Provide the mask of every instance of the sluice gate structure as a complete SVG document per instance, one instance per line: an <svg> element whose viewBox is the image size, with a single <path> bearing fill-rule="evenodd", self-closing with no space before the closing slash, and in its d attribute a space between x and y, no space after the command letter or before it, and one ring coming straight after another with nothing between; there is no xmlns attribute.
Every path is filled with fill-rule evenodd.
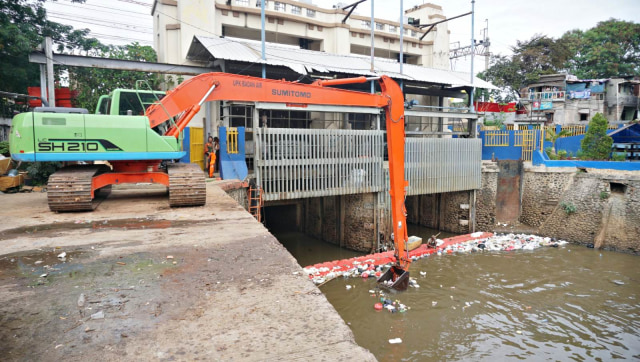
<svg viewBox="0 0 640 362"><path fill-rule="evenodd" d="M291 218L297 229L317 238L356 250L377 252L390 243L391 222L386 137L378 108L314 106L310 111L315 119L320 114L335 114L333 125L348 126L349 115L367 114L370 121L367 125L370 129L329 129L274 128L266 124L250 129L252 141L248 142L248 151L252 157L256 185L261 188L265 206L288 206L292 208L289 212L278 216ZM411 127L417 118L430 119L416 131L407 131L405 150L405 177L409 182L406 204L410 222L429 227L464 233L474 231L474 205L475 191L481 187L481 164L482 140L474 137L476 114L457 111L443 112L412 110L407 112L407 125ZM254 104L252 119L261 119L267 110L282 109L284 104Z"/></svg>

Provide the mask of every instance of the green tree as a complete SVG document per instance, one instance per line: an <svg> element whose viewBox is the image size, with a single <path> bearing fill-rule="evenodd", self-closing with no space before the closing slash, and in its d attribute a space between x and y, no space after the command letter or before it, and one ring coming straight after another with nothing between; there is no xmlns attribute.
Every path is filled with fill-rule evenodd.
<svg viewBox="0 0 640 362"><path fill-rule="evenodd" d="M574 30L563 35L561 39L563 39L573 46L569 48L575 55L568 59L567 66L570 72L583 79L604 78L626 75L640 75L640 24L613 19L609 19L586 31Z"/></svg>
<svg viewBox="0 0 640 362"><path fill-rule="evenodd" d="M136 81L141 80L146 81L151 89L159 89L162 79L159 74L142 72L117 70L94 68L69 68L69 73L71 88L77 92L74 106L86 108L92 112L95 108L100 96L107 94L116 88L124 88L135 89L136 85ZM120 59L153 62L157 61L157 55L153 48L149 46L143 46L137 43L121 46L111 46L103 48L97 56L105 58Z"/></svg>
<svg viewBox="0 0 640 362"><path fill-rule="evenodd" d="M570 135L571 133L570 131L566 130L562 130L559 132L557 134L555 128L549 128L549 129L545 131L545 139L551 142L552 142L553 149L553 153L557 153L556 143L559 138Z"/></svg>
<svg viewBox="0 0 640 362"><path fill-rule="evenodd" d="M608 122L602 114L598 113L589 122L587 131L581 143L581 151L583 158L601 160L608 159L611 152L613 141L611 137L606 134Z"/></svg>
<svg viewBox="0 0 640 362"><path fill-rule="evenodd" d="M571 30L558 39L551 38L543 35L536 35L525 41L518 41L511 49L513 54L509 56L499 55L491 57L491 67L477 76L486 80L502 89L490 93L496 100L505 102L520 96L519 90L539 80L541 75L565 72L573 74L582 79L605 78L626 75L640 75L640 24L612 19L598 23L595 27L585 31L579 30ZM484 93L478 92L479 97Z"/></svg>
<svg viewBox="0 0 640 362"><path fill-rule="evenodd" d="M0 0L0 90L21 93L26 93L28 86L39 85L39 66L28 62L28 54L41 44L44 37L51 37L58 47L57 51L70 50L76 50L87 51L100 45L97 39L88 37L89 29L75 30L69 26L47 20L46 11L43 5L46 0ZM71 0L80 3L86 0Z"/></svg>
<svg viewBox="0 0 640 362"><path fill-rule="evenodd" d="M519 98L521 89L538 80L540 75L557 73L562 70L564 65L571 54L572 45L575 40L570 38L555 40L544 35L537 34L527 41L517 41L516 46L510 47L514 55L510 56L497 55L491 57L491 67L477 75L482 79L486 80L502 89L498 92L493 91L491 95L499 102L508 102Z"/></svg>

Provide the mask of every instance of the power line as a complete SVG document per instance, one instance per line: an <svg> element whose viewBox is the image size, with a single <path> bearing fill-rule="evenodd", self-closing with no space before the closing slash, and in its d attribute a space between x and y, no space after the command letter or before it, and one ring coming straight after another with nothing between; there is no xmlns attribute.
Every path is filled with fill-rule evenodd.
<svg viewBox="0 0 640 362"><path fill-rule="evenodd" d="M134 24L129 23L117 22L109 20L103 20L99 18L85 17L87 16L79 17L75 14L68 13L48 12L54 17L63 18L63 19L76 21L77 22L85 22L96 25L100 25L92 22L86 21L81 19L85 19L100 23L106 23L111 25L112 24L126 26L135 28L146 29L152 30L152 27L142 26ZM149 32L150 35L154 32Z"/></svg>
<svg viewBox="0 0 640 362"><path fill-rule="evenodd" d="M126 3L130 3L133 4L147 7L151 7L152 6L151 4L138 1L134 0L116 0L118 1Z"/></svg>
<svg viewBox="0 0 640 362"><path fill-rule="evenodd" d="M149 34L153 34L153 32L147 31L137 30L136 31L135 26L123 27L118 27L116 23L106 24L102 24L94 22L83 20L79 20L71 19L66 17L55 15L53 15L52 18L56 18L69 21L75 21L79 23L89 24L97 26L104 27L112 29L116 29L134 32L139 33Z"/></svg>
<svg viewBox="0 0 640 362"><path fill-rule="evenodd" d="M78 6L70 4L58 3L57 5L74 8L75 9L89 10L93 11L91 8L87 9L81 9L87 7L94 7L111 10L119 11L122 13L112 12L113 11L98 10L102 13L108 13L115 14L119 16L125 16L141 18L139 15L142 15L146 17L150 17L150 14L139 12L135 12L109 7L97 5L85 4ZM71 2L71 0L60 0L63 1ZM128 15L130 14L140 14L138 15Z"/></svg>

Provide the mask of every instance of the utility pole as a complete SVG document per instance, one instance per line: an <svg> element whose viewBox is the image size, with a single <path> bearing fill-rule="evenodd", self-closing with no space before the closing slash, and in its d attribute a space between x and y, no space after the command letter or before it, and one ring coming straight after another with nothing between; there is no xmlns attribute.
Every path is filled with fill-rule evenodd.
<svg viewBox="0 0 640 362"><path fill-rule="evenodd" d="M265 45L265 36L266 38L265 31L265 4L266 0L261 0L261 48L262 62L263 60L262 67L262 79L266 78L266 65L265 60L266 62Z"/></svg>
<svg viewBox="0 0 640 362"><path fill-rule="evenodd" d="M490 45L488 34L488 19L485 19L485 27L482 31L483 35L483 42L485 45L485 49L484 53L485 59L485 71L489 68L490 56L491 54L489 49Z"/></svg>
<svg viewBox="0 0 640 362"><path fill-rule="evenodd" d="M471 63L470 67L471 72L470 77L471 89L469 102L470 106L470 112L473 113L475 112L473 102L474 93L475 89L474 84L474 50L475 46L474 31L474 19L475 15L474 10L475 0L471 0L472 13L471 16Z"/></svg>
<svg viewBox="0 0 640 362"><path fill-rule="evenodd" d="M374 48L375 44L374 33L375 29L374 10L374 0L371 0L371 18L370 22L371 30L371 72L374 72ZM374 81L371 81L371 93L373 94L375 91L375 86Z"/></svg>
<svg viewBox="0 0 640 362"><path fill-rule="evenodd" d="M480 40L472 46L471 45L465 46L461 46L459 42L452 43L450 47L449 55L450 59L453 59L467 56L473 54L481 56L489 57L490 53L489 52L490 41L488 37L488 25L487 27L481 31L484 35L482 40ZM488 24L488 20L486 20L487 24Z"/></svg>
<svg viewBox="0 0 640 362"><path fill-rule="evenodd" d="M400 73L402 76L403 72L403 57L404 57L403 53L404 43L403 44L404 25L403 27L404 19L403 0L400 0L400 54L399 59Z"/></svg>

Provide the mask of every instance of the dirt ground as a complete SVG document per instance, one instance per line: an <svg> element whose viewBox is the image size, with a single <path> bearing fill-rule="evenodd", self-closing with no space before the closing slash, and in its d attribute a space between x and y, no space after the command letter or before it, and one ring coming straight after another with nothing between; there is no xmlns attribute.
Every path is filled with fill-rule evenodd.
<svg viewBox="0 0 640 362"><path fill-rule="evenodd" d="M214 184L209 183L206 207L170 209L164 189L153 186L117 189L92 212L55 214L48 210L45 193L0 194L0 354L4 360L304 360L375 360L372 354L355 344L353 334L323 295L308 279L294 259L267 230Z"/></svg>

